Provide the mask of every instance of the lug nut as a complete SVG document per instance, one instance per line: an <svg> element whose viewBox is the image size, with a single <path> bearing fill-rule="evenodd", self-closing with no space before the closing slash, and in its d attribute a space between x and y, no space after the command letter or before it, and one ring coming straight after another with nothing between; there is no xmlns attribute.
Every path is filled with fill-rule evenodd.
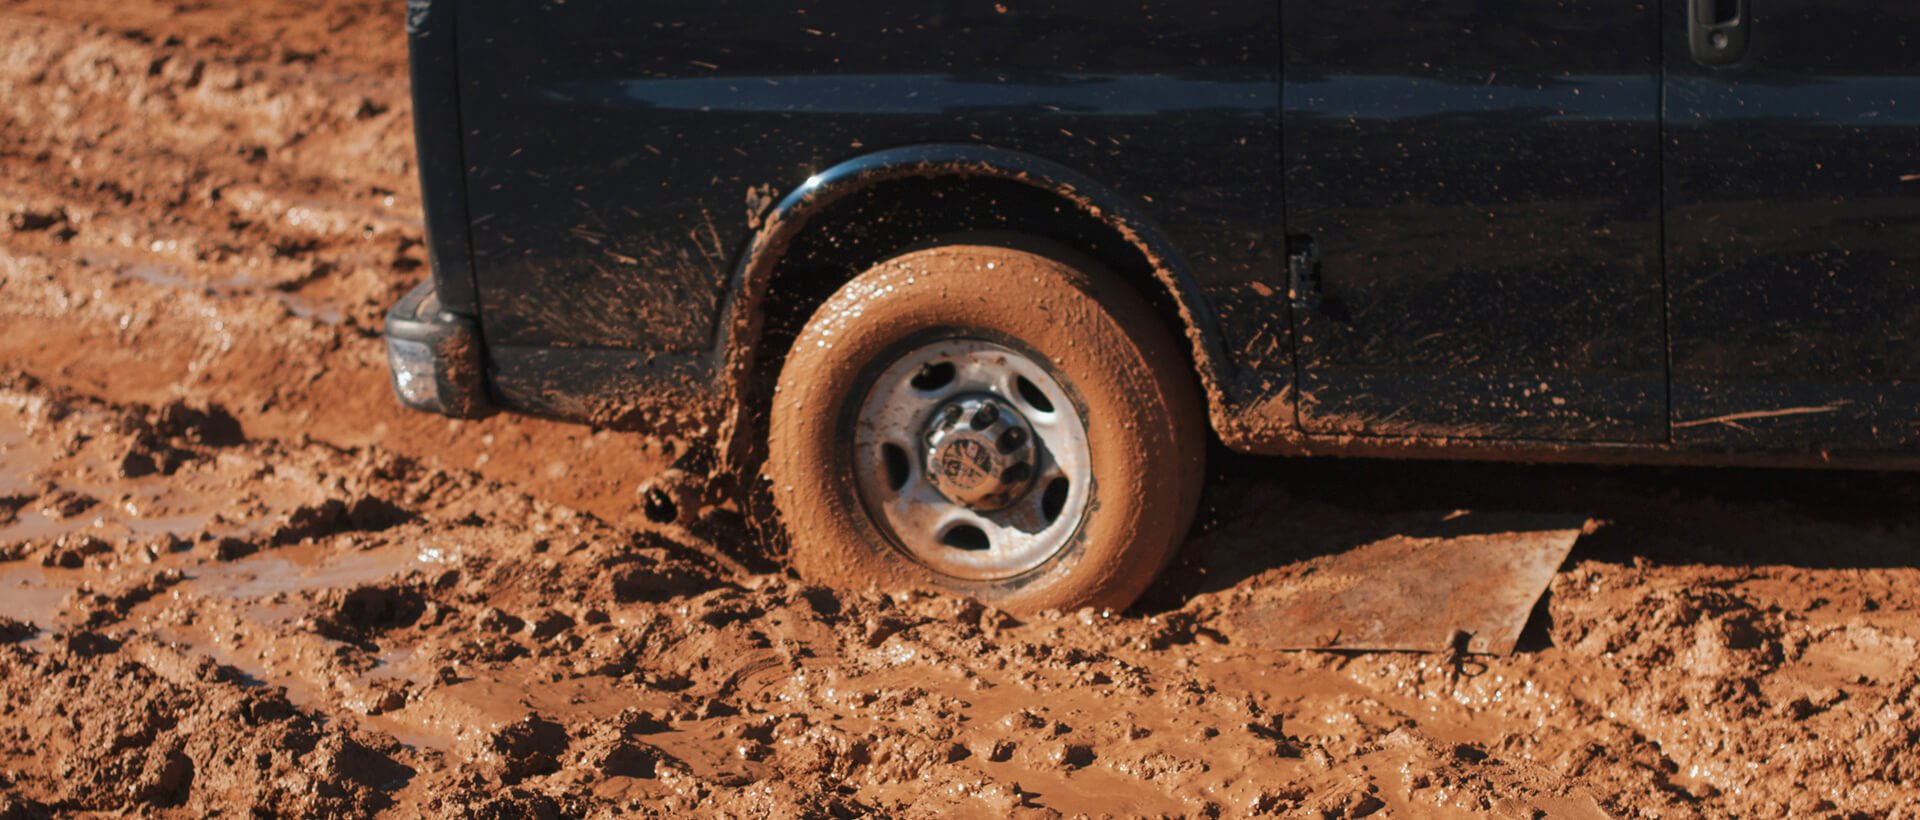
<svg viewBox="0 0 1920 820"><path fill-rule="evenodd" d="M1004 485L1018 485L1027 481L1032 476L1032 468L1029 464L1022 462L1010 466L1002 473L1001 480Z"/></svg>
<svg viewBox="0 0 1920 820"><path fill-rule="evenodd" d="M1004 454L1011 453L1022 445L1026 441L1025 431L1018 427L1012 427L1005 431L998 440L998 448Z"/></svg>
<svg viewBox="0 0 1920 820"><path fill-rule="evenodd" d="M974 429L983 430L993 425L999 419L999 410L996 404L992 402L985 402L970 421Z"/></svg>
<svg viewBox="0 0 1920 820"><path fill-rule="evenodd" d="M955 405L948 405L943 412L943 424L947 426L951 426L959 420L963 412L959 406Z"/></svg>

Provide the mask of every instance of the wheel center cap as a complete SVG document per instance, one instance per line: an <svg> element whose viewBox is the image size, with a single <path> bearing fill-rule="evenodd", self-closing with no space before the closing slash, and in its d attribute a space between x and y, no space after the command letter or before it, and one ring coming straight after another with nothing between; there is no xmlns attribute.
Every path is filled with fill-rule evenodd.
<svg viewBox="0 0 1920 820"><path fill-rule="evenodd" d="M1034 471L1034 438L1029 422L1007 403L991 396L965 396L949 401L933 414L926 436L927 447L925 476L944 496L957 503L982 511L1001 509L1022 495L1032 482Z"/></svg>

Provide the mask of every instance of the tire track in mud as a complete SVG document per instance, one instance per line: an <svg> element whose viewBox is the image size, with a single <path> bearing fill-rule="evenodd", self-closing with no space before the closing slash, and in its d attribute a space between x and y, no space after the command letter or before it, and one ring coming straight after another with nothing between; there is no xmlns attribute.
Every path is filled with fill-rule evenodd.
<svg viewBox="0 0 1920 820"><path fill-rule="evenodd" d="M615 526L464 473L446 473L379 450L252 439L218 408L121 406L67 395L15 375L0 394L0 429L19 431L6 447L3 473L29 497L22 508L50 511L58 498L92 498L80 515L28 514L1 532L18 538L0 574L11 621L38 627L6 660L13 672L94 693L87 679L62 677L107 656L157 680L83 714L79 737L60 736L53 703L18 692L8 702L29 744L71 745L54 770L158 769L150 803L204 809L234 800L280 811L308 808L288 796L173 783L164 773L174 755L196 770L221 771L218 754L161 738L142 752L105 752L89 740L129 709L173 710L183 692L210 703L262 695L312 721L325 720L372 757L360 764L410 776L371 786L342 773L320 793L367 791L347 806L440 809L489 803L497 786L522 786L524 805L751 811L764 800L806 811L1078 810L1204 813L1226 801L1243 809L1275 809L1329 797L1302 781L1351 779L1327 769L1349 755L1422 766L1451 760L1452 749L1408 735L1389 752L1347 750L1285 725L1270 695L1231 694L1200 672L1213 645L1186 612L1133 620L1087 611L1022 622L973 602L930 594L839 593L775 577L728 574L705 546ZM10 785L55 809L94 807L96 779L63 780L27 774ZM1401 804L1369 786L1331 792L1357 806ZM145 481L145 460L167 464L166 481ZM1351 694L1314 701L1345 713ZM1377 718L1399 712L1370 697ZM1487 786L1515 787L1503 772Z"/></svg>
<svg viewBox="0 0 1920 820"><path fill-rule="evenodd" d="M1913 478L1275 464L1212 488L1212 521L1138 613L1072 612L1021 620L941 595L833 592L738 568L752 539L715 521L689 531L639 525L631 493L669 452L661 442L517 419L455 422L403 412L387 393L378 311L423 273L398 11L388 3L23 1L0 11L0 455L0 812L95 811L466 814L1089 814L1722 816L1914 811L1920 729L1920 522ZM1220 616L1296 580L1290 560L1340 550L1463 507L1578 512L1614 522L1583 541L1554 583L1524 652L1505 658L1263 652L1235 645Z"/></svg>

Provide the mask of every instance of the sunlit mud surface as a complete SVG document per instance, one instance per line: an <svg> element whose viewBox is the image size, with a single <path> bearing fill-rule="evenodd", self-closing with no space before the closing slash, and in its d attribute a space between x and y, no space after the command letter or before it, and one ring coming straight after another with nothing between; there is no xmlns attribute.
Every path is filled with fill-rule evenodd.
<svg viewBox="0 0 1920 820"><path fill-rule="evenodd" d="M843 593L803 585L784 573L755 528L723 513L690 528L648 526L634 489L668 462L677 443L506 417L473 424L403 412L389 394L377 328L382 310L424 274L398 3L382 2L18 0L0 7L0 700L0 816L101 812L554 816L657 813L965 815L1748 816L1915 813L1920 772L1920 480L1896 475L1225 461L1183 559L1134 611L1015 618L964 600L923 593ZM1251 648L1246 615L1300 580L1302 560L1434 527L1465 510L1592 517L1512 656L1265 652Z"/></svg>

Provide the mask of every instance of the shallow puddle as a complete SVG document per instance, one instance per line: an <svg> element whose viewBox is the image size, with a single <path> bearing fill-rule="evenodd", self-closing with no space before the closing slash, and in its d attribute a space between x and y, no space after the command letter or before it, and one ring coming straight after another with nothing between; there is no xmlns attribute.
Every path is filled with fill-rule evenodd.
<svg viewBox="0 0 1920 820"><path fill-rule="evenodd" d="M329 325L340 325L345 317L339 308L322 304L276 289L271 285L246 276L237 276L222 278L197 279L176 268L147 261L131 261L117 254L95 253L82 256L83 265L110 270L117 276L162 288L197 291L211 295L225 296L248 295L263 296L278 302L296 316Z"/></svg>
<svg viewBox="0 0 1920 820"><path fill-rule="evenodd" d="M0 563L0 616L33 624L41 628L43 635L54 620L63 602L81 581L77 576L69 580L54 578L55 573L68 575L67 571L52 570L24 562Z"/></svg>
<svg viewBox="0 0 1920 820"><path fill-rule="evenodd" d="M14 496L29 493L35 485L30 476L36 471L45 467L50 460L33 446L28 437L28 433L18 412L0 412L0 497Z"/></svg>
<svg viewBox="0 0 1920 820"><path fill-rule="evenodd" d="M341 552L323 544L290 546L261 552L233 562L201 565L189 571L190 579L183 588L198 594L232 598L260 598L323 589L345 589L395 576L411 570L433 566L441 560L437 551L397 545L362 551Z"/></svg>

